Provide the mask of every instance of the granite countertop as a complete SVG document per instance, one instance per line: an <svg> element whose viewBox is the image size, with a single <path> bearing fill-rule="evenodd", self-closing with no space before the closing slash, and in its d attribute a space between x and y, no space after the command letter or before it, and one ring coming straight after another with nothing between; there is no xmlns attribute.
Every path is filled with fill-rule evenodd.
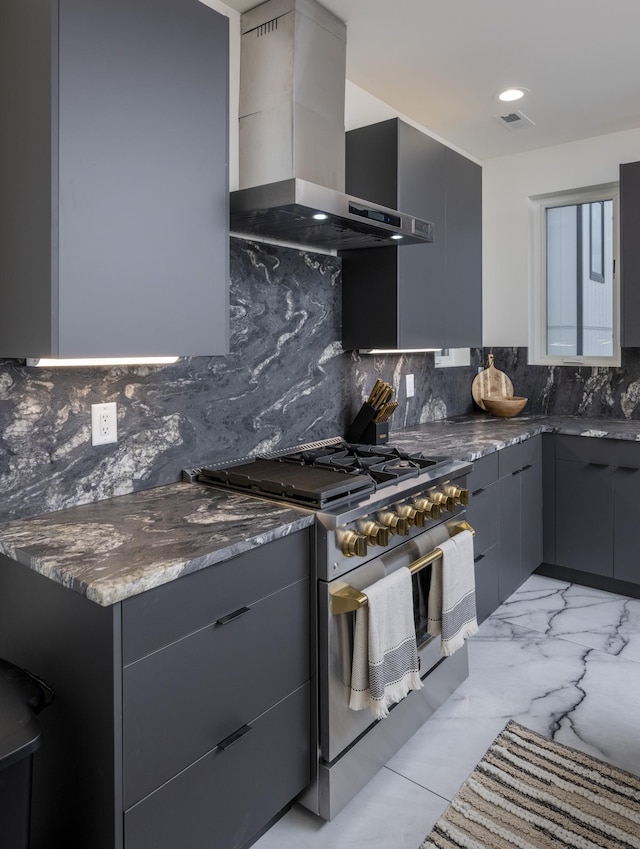
<svg viewBox="0 0 640 849"><path fill-rule="evenodd" d="M67 509L34 518L12 521L0 526L0 552L101 605L107 606L224 560L314 524L314 512L282 504L187 483L178 483ZM544 432L640 441L640 422L536 415L502 419L485 414L475 414L424 424L391 433L390 443L407 450L471 461Z"/></svg>
<svg viewBox="0 0 640 849"><path fill-rule="evenodd" d="M588 418L573 416L524 415L511 418L498 418L485 413L469 415L432 422L390 433L390 443L407 451L420 451L430 455L452 456L457 459L472 461L541 433L558 433L578 436L640 441L640 421Z"/></svg>
<svg viewBox="0 0 640 849"><path fill-rule="evenodd" d="M206 567L226 560L268 542L314 524L314 513L286 505L187 483L178 483L67 509L30 519L13 521L0 526L0 552L101 605L107 606Z"/></svg>

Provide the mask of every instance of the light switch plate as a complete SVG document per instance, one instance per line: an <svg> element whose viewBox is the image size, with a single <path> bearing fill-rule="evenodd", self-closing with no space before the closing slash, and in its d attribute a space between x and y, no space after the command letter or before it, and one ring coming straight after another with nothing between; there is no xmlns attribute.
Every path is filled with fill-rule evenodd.
<svg viewBox="0 0 640 849"><path fill-rule="evenodd" d="M413 397L415 393L414 388L414 374L406 374L406 397L408 398Z"/></svg>

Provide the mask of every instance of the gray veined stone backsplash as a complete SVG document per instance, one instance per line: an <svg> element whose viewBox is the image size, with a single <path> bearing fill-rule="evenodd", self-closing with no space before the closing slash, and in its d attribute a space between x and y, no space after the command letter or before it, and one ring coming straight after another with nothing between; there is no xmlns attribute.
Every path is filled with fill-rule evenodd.
<svg viewBox="0 0 640 849"><path fill-rule="evenodd" d="M484 363L486 351L473 349L470 367L434 369L432 354L364 356L341 350L340 258L231 239L231 353L225 357L188 358L168 367L54 370L27 369L21 361L0 360L0 521L25 517L176 481L182 468L343 434L378 376L397 387L399 406L391 422L392 429L474 412L470 386L478 367ZM558 370L527 367L525 349L495 349L497 366L511 375L517 393L530 397L527 411L592 415L621 415L640 419L640 360L638 351L625 351L623 370ZM93 448L90 437L90 404L108 401L118 402L119 443ZM415 397L405 399L404 374L415 374Z"/></svg>
<svg viewBox="0 0 640 849"><path fill-rule="evenodd" d="M527 363L528 348L487 348L484 353L494 352L495 366L508 374L514 386L514 394L529 397L529 402L524 412L543 413L554 415L578 415L592 418L603 417L612 417L628 419L640 419L640 349L630 348L622 349L622 363L620 368L602 368L567 366L532 366Z"/></svg>
<svg viewBox="0 0 640 849"><path fill-rule="evenodd" d="M435 373L432 354L359 358L341 348L340 258L231 239L231 353L225 357L188 358L168 367L39 370L26 368L21 361L0 360L0 522L176 481L183 467L244 456L256 452L344 434L350 421L378 376L401 387L401 374L415 373L416 396L407 403L402 390L392 425L396 427L471 411L470 384L474 369L455 369L446 374ZM90 437L90 404L108 401L118 402L118 444L93 448Z"/></svg>

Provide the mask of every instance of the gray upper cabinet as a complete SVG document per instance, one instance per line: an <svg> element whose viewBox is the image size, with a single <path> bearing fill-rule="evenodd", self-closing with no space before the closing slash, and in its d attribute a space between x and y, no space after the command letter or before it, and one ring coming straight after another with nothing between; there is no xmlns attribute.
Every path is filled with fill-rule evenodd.
<svg viewBox="0 0 640 849"><path fill-rule="evenodd" d="M228 19L196 0L4 0L0 6L0 112L3 128L0 152L2 225L0 229L0 357L82 357L225 354L228 342Z"/></svg>
<svg viewBox="0 0 640 849"><path fill-rule="evenodd" d="M638 237L640 226L640 161L620 165L620 190L621 278L621 343L623 347L640 347L640 243Z"/></svg>
<svg viewBox="0 0 640 849"><path fill-rule="evenodd" d="M481 346L482 278L481 212L482 180L481 167L397 118L351 131L346 134L346 187L348 193L394 208L398 208L434 223L434 243L347 251L342 257L343 299L343 347L351 348L428 348Z"/></svg>

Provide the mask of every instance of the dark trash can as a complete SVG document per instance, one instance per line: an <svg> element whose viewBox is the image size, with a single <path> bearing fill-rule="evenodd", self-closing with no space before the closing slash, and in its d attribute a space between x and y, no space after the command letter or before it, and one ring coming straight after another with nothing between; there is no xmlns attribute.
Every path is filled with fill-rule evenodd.
<svg viewBox="0 0 640 849"><path fill-rule="evenodd" d="M31 785L33 754L40 745L40 725L35 716L53 700L53 692L45 682L23 669L7 661L0 659L0 845L5 849L28 849L31 800Z"/></svg>

